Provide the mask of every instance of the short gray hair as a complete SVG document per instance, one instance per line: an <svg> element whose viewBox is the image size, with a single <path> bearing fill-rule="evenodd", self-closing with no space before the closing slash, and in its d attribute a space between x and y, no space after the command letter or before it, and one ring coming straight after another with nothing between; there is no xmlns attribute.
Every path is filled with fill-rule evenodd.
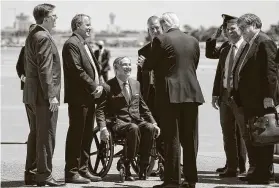
<svg viewBox="0 0 279 188"><path fill-rule="evenodd" d="M113 65L114 69L117 65L120 65L123 59L129 59L131 62L130 58L129 58L126 56L120 56L122 57L118 57L114 60Z"/></svg>
<svg viewBox="0 0 279 188"><path fill-rule="evenodd" d="M180 22L176 14L172 12L167 12L163 14L161 18L160 22L165 24L168 28L179 28L180 26Z"/></svg>
<svg viewBox="0 0 279 188"><path fill-rule="evenodd" d="M255 25L257 29L261 29L262 25L262 23L259 17L254 14L248 13L246 14L245 14L238 18L237 23L238 25L243 22L248 26Z"/></svg>
<svg viewBox="0 0 279 188"><path fill-rule="evenodd" d="M87 18L91 19L90 16L89 16L85 14L78 14L76 15L75 15L71 22L71 27L72 31L75 31L79 25L81 25L83 22L83 18L85 17L89 17Z"/></svg>
<svg viewBox="0 0 279 188"><path fill-rule="evenodd" d="M154 16L149 17L147 21L147 24L149 27L150 23L152 23L157 20L160 21L160 18L158 16L152 15Z"/></svg>

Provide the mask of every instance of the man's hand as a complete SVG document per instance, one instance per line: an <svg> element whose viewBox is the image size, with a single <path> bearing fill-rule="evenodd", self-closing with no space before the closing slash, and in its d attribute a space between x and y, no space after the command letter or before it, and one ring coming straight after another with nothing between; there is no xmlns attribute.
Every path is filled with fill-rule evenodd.
<svg viewBox="0 0 279 188"><path fill-rule="evenodd" d="M26 77L23 75L22 74L20 78L21 80L21 81L25 83Z"/></svg>
<svg viewBox="0 0 279 188"><path fill-rule="evenodd" d="M271 108L275 107L274 102L272 98L264 98L263 104L264 102L264 108L266 108L273 107Z"/></svg>
<svg viewBox="0 0 279 188"><path fill-rule="evenodd" d="M219 108L219 104L218 103L219 97L217 96L213 96L212 99L212 103L213 109L214 107L217 111Z"/></svg>
<svg viewBox="0 0 279 188"><path fill-rule="evenodd" d="M220 26L217 30L212 36L213 39L215 39L219 38L222 32L222 26Z"/></svg>
<svg viewBox="0 0 279 188"><path fill-rule="evenodd" d="M155 123L153 124L155 131L155 138L158 138L160 135L160 129L157 125L157 123Z"/></svg>
<svg viewBox="0 0 279 188"><path fill-rule="evenodd" d="M143 65L146 59L144 56L141 55L139 56L137 61L138 61L137 65L141 67L143 67Z"/></svg>
<svg viewBox="0 0 279 188"><path fill-rule="evenodd" d="M99 98L102 94L103 88L103 86L98 86L94 92L95 93L93 93L95 98Z"/></svg>
<svg viewBox="0 0 279 188"><path fill-rule="evenodd" d="M104 127L100 129L100 139L105 142L108 141L109 137L109 133L106 127Z"/></svg>
<svg viewBox="0 0 279 188"><path fill-rule="evenodd" d="M58 110L59 104L59 102L55 96L54 98L50 98L49 101L50 105L49 110L53 112Z"/></svg>

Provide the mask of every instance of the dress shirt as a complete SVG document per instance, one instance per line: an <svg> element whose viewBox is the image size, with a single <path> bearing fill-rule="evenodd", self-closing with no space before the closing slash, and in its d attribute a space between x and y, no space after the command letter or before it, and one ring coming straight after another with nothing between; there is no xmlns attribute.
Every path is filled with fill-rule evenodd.
<svg viewBox="0 0 279 188"><path fill-rule="evenodd" d="M229 73L231 74L228 73L229 63L230 56L233 48L233 45L235 45L235 50L234 57L235 57L239 49L241 44L242 44L243 41L244 43L244 39L241 37L237 43L233 44L231 42L230 46L231 44L230 50L226 58L225 65L225 72L223 80L223 87L226 88L227 88L227 82L228 74L231 80L230 82L231 86L232 88L233 86L233 81L231 75L233 74ZM235 65L235 60L234 63ZM232 67L234 66L233 64Z"/></svg>
<svg viewBox="0 0 279 188"><path fill-rule="evenodd" d="M89 57L92 65L93 65L94 70L95 74L95 80L93 81L95 81L98 86L100 82L99 78L99 75L97 69L97 68L90 52L89 48L87 44L84 45L84 46Z"/></svg>
<svg viewBox="0 0 279 188"><path fill-rule="evenodd" d="M116 77L120 86L122 92L124 93L124 91L122 90L126 89L124 87L124 82L118 78ZM129 97L131 100L131 92L130 85L128 81L128 79L125 83L127 83L129 87L128 92Z"/></svg>

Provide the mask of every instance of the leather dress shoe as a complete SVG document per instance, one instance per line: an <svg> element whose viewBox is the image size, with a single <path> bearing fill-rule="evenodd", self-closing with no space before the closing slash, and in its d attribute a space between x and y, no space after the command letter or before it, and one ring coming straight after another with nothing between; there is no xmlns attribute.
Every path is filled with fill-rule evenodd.
<svg viewBox="0 0 279 188"><path fill-rule="evenodd" d="M168 184L165 183L161 184L153 186L153 188L180 188L180 185L174 184Z"/></svg>
<svg viewBox="0 0 279 188"><path fill-rule="evenodd" d="M80 175L84 178L88 179L92 182L95 182L102 181L102 178L97 176L95 176L88 172L84 173L80 173Z"/></svg>
<svg viewBox="0 0 279 188"><path fill-rule="evenodd" d="M76 174L71 177L65 177L65 181L66 183L81 184L87 184L91 182L89 179L85 178L78 174Z"/></svg>
<svg viewBox="0 0 279 188"><path fill-rule="evenodd" d="M230 177L236 177L237 175L237 171L226 169L228 170L226 170L222 173L219 174L219 177L223 178Z"/></svg>
<svg viewBox="0 0 279 188"><path fill-rule="evenodd" d="M135 179L136 178L132 177L132 175L129 168L127 170L126 168L126 173L125 180L128 181L135 181Z"/></svg>
<svg viewBox="0 0 279 188"><path fill-rule="evenodd" d="M57 181L52 177L51 178L42 182L37 182L37 186L44 186L49 185L47 186L55 187L64 186L65 184L66 183L61 183Z"/></svg>
<svg viewBox="0 0 279 188"><path fill-rule="evenodd" d="M25 185L36 185L36 180L35 175L36 173L32 171L25 171L24 175L24 179Z"/></svg>
<svg viewBox="0 0 279 188"><path fill-rule="evenodd" d="M224 167L215 169L217 170L215 171L219 173L220 173L224 172L227 168L227 166Z"/></svg>

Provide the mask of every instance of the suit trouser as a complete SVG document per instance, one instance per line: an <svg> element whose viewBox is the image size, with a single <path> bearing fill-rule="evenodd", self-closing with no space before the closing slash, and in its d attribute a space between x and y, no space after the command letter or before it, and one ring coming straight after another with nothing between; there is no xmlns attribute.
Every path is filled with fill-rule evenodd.
<svg viewBox="0 0 279 188"><path fill-rule="evenodd" d="M30 167L34 160L34 139L36 143L36 165L37 169L36 180L37 182L41 182L51 178L52 168L52 160L55 146L56 126L57 128L58 111L52 112L49 109L49 105L30 105L33 112L35 112L36 124L31 123L32 127L30 133L33 133L29 135L27 147L27 160L26 169L30 170ZM34 130L36 133L35 135ZM32 126L35 125L35 127Z"/></svg>
<svg viewBox="0 0 279 188"><path fill-rule="evenodd" d="M117 134L126 138L127 140L127 158L131 161L133 160L137 153L139 147L140 161L140 165L143 166L147 166L149 163L149 159L152 147L153 138L154 134L154 126L150 123L144 121L138 124L138 125L134 123L120 124L114 125L112 129Z"/></svg>
<svg viewBox="0 0 279 188"><path fill-rule="evenodd" d="M32 105L28 104L25 104L26 111L29 125L30 131L28 136L27 147L27 153L25 169L27 171L32 171L36 169L36 114L34 110L36 108L32 108Z"/></svg>
<svg viewBox="0 0 279 188"><path fill-rule="evenodd" d="M77 105L69 104L68 107L69 122L69 126L66 139L65 162L66 162L65 167L65 178L69 178L80 172L84 173L88 172L88 160L89 162L91 144L93 137L94 120L95 112L95 106L93 103L89 105Z"/></svg>
<svg viewBox="0 0 279 188"><path fill-rule="evenodd" d="M254 165L250 175L256 180L269 180L269 179L273 173L273 158L274 148L274 144L269 145L265 146L254 146L250 138L249 131L247 125L246 127L245 125L243 133L244 132L243 136L246 143L250 144L249 147L249 151L247 146L248 156L248 158L250 154L253 161ZM247 123L249 118L246 115L245 122Z"/></svg>
<svg viewBox="0 0 279 188"><path fill-rule="evenodd" d="M231 170L236 171L238 166L240 170L245 170L246 156L246 149L245 144L240 131L240 126L244 126L244 115L240 113L239 112L236 107L236 105L232 105L233 101L228 101L224 96L222 99L221 97L220 108L220 118L222 130L223 137L224 147L225 152L227 161L226 162L227 168Z"/></svg>
<svg viewBox="0 0 279 188"><path fill-rule="evenodd" d="M155 100L155 89L154 85L149 85L149 89L148 98L146 103L151 112L157 123L160 128L159 116L158 118L158 112L156 111ZM164 159L164 150L162 134L156 139L156 148L158 151L163 157Z"/></svg>
<svg viewBox="0 0 279 188"><path fill-rule="evenodd" d="M198 103L167 103L162 101L159 105L160 109L160 118L161 128L163 133L163 137L165 153L164 178L164 183L169 184L180 184L181 182L180 157L181 159L180 142L183 149L183 170L185 181L189 182L194 183L198 181L197 172L197 168L196 161L198 149Z"/></svg>

